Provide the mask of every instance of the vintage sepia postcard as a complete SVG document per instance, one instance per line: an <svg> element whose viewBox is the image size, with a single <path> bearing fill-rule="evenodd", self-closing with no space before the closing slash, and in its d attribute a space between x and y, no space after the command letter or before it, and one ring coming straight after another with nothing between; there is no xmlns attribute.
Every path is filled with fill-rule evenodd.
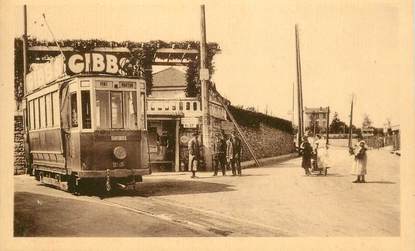
<svg viewBox="0 0 415 251"><path fill-rule="evenodd" d="M1 31L1 135L1 250L173 250L414 250L414 146L414 123L413 6L410 0L316 1L187 1L0 1Z"/></svg>

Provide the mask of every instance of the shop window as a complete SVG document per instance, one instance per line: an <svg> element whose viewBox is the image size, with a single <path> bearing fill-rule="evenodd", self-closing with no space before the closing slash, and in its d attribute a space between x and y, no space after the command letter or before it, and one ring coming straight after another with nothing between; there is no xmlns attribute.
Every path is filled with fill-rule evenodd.
<svg viewBox="0 0 415 251"><path fill-rule="evenodd" d="M86 91L84 90L82 91L81 92L81 96L82 114L82 128L85 129L91 129L91 110L90 95L90 91Z"/></svg>
<svg viewBox="0 0 415 251"><path fill-rule="evenodd" d="M77 101L77 95L76 93L72 93L70 94L70 98L71 116L71 127L78 127L78 118Z"/></svg>

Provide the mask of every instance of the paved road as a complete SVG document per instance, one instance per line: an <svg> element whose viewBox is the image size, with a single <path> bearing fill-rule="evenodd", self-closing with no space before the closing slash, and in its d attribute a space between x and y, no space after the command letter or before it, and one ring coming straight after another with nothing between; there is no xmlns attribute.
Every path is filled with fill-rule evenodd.
<svg viewBox="0 0 415 251"><path fill-rule="evenodd" d="M242 177L222 176L212 177L210 173L200 173L198 179L190 179L188 174L178 173L159 173L144 178L144 182L137 185L137 191L118 193L109 198L102 199L92 196L76 196L38 184L29 176L15 176L15 235L22 236L204 236L399 236L400 225L399 188L399 157L384 150L370 150L369 154L367 184L354 184L350 182L355 178L349 174L351 161L345 148L337 148L330 151L334 163L327 176L304 176L298 158L261 168L244 169Z"/></svg>

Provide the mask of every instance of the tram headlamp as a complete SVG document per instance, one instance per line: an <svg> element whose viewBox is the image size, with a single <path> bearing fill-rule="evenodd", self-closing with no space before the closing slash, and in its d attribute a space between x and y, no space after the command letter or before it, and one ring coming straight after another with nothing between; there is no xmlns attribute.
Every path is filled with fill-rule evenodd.
<svg viewBox="0 0 415 251"><path fill-rule="evenodd" d="M121 146L118 146L114 148L113 153L115 157L116 158L120 160L122 160L126 158L127 156L127 152L125 148Z"/></svg>

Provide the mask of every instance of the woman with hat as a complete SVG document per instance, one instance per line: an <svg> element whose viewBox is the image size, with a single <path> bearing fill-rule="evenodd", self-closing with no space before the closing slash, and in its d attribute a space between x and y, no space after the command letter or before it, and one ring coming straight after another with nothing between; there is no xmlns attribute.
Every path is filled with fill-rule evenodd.
<svg viewBox="0 0 415 251"><path fill-rule="evenodd" d="M354 183L365 183L365 176L367 173L366 167L367 165L367 156L366 152L367 150L366 146L365 141L361 140L358 145L355 149L351 150L351 154L354 156L354 160L352 170L352 174L357 176L356 180L352 182Z"/></svg>

